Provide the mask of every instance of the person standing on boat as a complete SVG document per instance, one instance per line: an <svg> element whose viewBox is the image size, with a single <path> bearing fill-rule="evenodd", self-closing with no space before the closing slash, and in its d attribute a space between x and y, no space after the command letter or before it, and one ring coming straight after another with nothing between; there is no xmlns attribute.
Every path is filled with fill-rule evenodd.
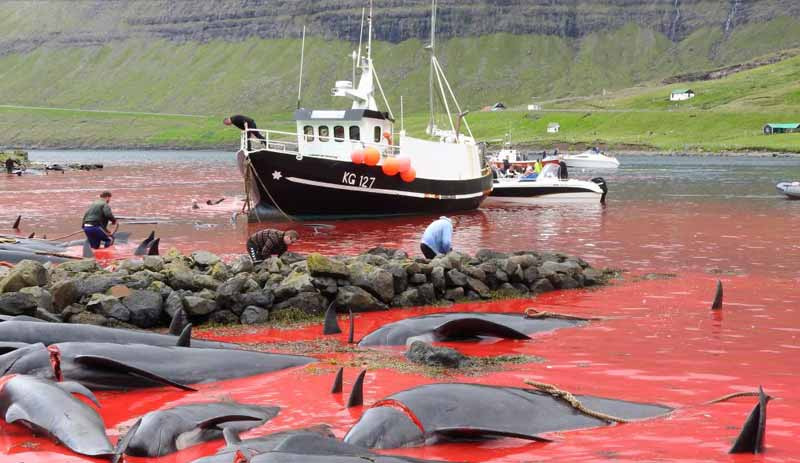
<svg viewBox="0 0 800 463"><path fill-rule="evenodd" d="M443 216L432 222L425 230L421 239L420 248L425 258L430 259L434 258L439 254L446 254L452 250L453 222L447 217Z"/></svg>
<svg viewBox="0 0 800 463"><path fill-rule="evenodd" d="M297 231L293 230L289 230L285 232L274 229L265 229L257 232L250 236L246 244L249 256L254 263L262 261L272 255L280 256L288 251L288 246L299 240L299 235Z"/></svg>
<svg viewBox="0 0 800 463"><path fill-rule="evenodd" d="M112 195L109 191L103 191L100 195L100 199L96 200L90 205L83 218L83 230L92 249L98 249L102 242L106 248L113 244L113 234L106 229L109 223L116 224L117 221L113 214L109 205Z"/></svg>
<svg viewBox="0 0 800 463"><path fill-rule="evenodd" d="M224 125L229 126L233 125L243 131L247 131L248 135L248 150L252 149L251 148L249 140L253 138L265 140L265 137L257 130L257 126L255 122L252 118L242 115L233 115L223 120Z"/></svg>
<svg viewBox="0 0 800 463"><path fill-rule="evenodd" d="M5 161L5 167L8 175L9 174L13 174L15 165L19 163L17 161L11 157L8 157Z"/></svg>
<svg viewBox="0 0 800 463"><path fill-rule="evenodd" d="M563 159L559 160L559 179L562 180L567 180L568 178L568 170L566 162Z"/></svg>

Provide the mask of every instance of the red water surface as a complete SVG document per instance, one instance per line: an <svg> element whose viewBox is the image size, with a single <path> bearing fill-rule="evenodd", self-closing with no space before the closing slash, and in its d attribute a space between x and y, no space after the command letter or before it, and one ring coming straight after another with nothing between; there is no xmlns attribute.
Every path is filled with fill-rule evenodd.
<svg viewBox="0 0 800 463"><path fill-rule="evenodd" d="M555 384L574 393L665 404L676 409L667 417L601 428L550 434L551 444L508 439L397 450L390 453L440 460L480 462L577 461L783 462L800 461L796 438L800 429L800 381L796 373L800 360L800 273L796 264L800 250L792 235L799 225L798 208L772 197L746 200L613 196L613 185L609 205L576 204L505 208L498 205L460 216L454 247L470 253L481 247L503 250L546 249L578 254L593 264L625 268L624 278L603 289L554 292L527 299L359 314L356 319L356 340L387 322L418 314L449 310L521 312L525 307L604 318L587 326L538 335L532 341L499 341L450 345L469 355L527 354L542 357L544 362L514 365L483 376L432 378L389 370L368 371L365 386L365 406L402 389L437 381L460 381L522 387L524 378ZM173 165L168 172L146 166L133 173L125 167L53 177L23 177L0 183L0 201L5 205L0 221L23 212L23 232L67 233L77 228L83 208L100 190L111 187L115 193L112 205L118 215L162 217L170 221L155 225L165 249L173 245L182 250L207 249L223 254L240 253L247 234L258 227L230 224L230 215L239 208L240 185L230 170ZM200 386L196 394L166 389L100 394L101 412L113 441L119 425L128 425L145 412L178 404L229 398L250 403L282 406L281 413L266 425L246 433L245 437L322 423L330 424L341 438L358 419L364 407L345 409L344 402L359 368L345 369L345 395L328 393L335 371L348 355L328 355L317 365L266 375ZM353 254L381 244L417 253L418 234L431 217L329 222L335 228L314 229L301 223L276 222L268 226L300 228L303 238L293 251ZM767 412L766 453L733 456L726 453L757 399L746 397L712 405L703 403L732 392L756 390L760 384L773 398ZM0 462L91 461L41 438L33 438L23 427L0 424ZM299 329L239 328L198 332L199 337L254 343L319 339L321 328L315 325ZM185 462L214 452L222 442L211 442L156 460L131 458L127 461ZM718 277L725 286L725 304L721 313L708 310ZM227 197L221 205L192 210L190 200ZM652 280L641 277L648 272L672 273L676 276ZM129 226L143 238L152 225ZM403 349L389 349L401 362ZM346 343L345 334L334 337Z"/></svg>

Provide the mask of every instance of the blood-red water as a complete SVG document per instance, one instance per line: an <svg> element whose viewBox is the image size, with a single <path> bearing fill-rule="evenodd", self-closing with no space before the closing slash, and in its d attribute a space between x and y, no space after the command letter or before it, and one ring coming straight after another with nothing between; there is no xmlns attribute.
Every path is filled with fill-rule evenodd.
<svg viewBox="0 0 800 463"><path fill-rule="evenodd" d="M772 185L790 172L800 174L797 163L769 164L772 160L710 161L623 159L623 169L611 176L609 205L565 204L523 207L492 206L461 216L454 240L456 249L472 252L481 247L503 250L548 249L579 255L595 265L627 269L622 280L602 289L552 292L527 299L359 314L356 319L356 339L383 324L409 316L445 310L521 312L526 307L605 318L585 326L536 336L532 341L500 341L450 345L469 355L523 354L543 357L542 363L508 364L502 370L481 376L433 378L386 369L367 372L364 401L367 406L398 390L436 381L461 381L522 387L525 378L555 384L570 392L665 404L676 408L668 417L600 428L549 434L552 444L511 439L440 445L389 452L422 458L475 462L574 461L777 461L800 461L795 445L800 428L800 380L796 373L800 360L800 273L796 264L800 250L793 233L800 225L800 202L789 202L773 194ZM112 166L101 172L83 172L0 180L1 220L11 222L18 212L23 214L23 234L35 231L53 236L77 230L83 208L102 188L114 191L113 208L118 215L166 218L162 224L126 226L141 239L154 227L162 238L162 250L174 246L182 250L206 249L223 254L241 253L246 235L258 227L230 223L230 215L241 207L239 182L233 164L156 163ZM239 401L282 406L281 414L264 426L246 433L245 437L322 423L330 424L341 437L363 412L363 407L345 409L344 402L359 368L345 369L345 395L328 393L338 363L351 360L350 354L325 355L320 365L202 386L196 394L162 388L122 393L100 393L101 413L112 437L146 411L180 404L229 397ZM397 247L416 254L419 234L431 217L330 222L333 228L276 222L268 226L299 228L303 238L292 250L350 255L378 245ZM0 423L0 462L90 461L18 426ZM726 452L757 399L749 396L707 406L705 402L732 392L756 390L759 384L773 397L767 412L766 453L732 456ZM321 339L319 325L292 330L247 327L213 331L200 329L197 336L251 343ZM214 452L222 443L218 441L191 448L156 461L185 462ZM725 283L725 303L721 313L708 310L718 277ZM219 206L204 206L205 199L226 198ZM198 211L189 208L194 197L203 205ZM642 278L649 272L665 273L656 279ZM402 349L389 349L402 361ZM346 343L345 334L333 337Z"/></svg>

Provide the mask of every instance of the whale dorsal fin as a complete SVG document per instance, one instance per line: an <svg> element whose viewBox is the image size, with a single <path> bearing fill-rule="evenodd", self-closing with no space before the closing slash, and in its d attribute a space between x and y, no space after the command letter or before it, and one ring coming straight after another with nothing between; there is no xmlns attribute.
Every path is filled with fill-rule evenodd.
<svg viewBox="0 0 800 463"><path fill-rule="evenodd" d="M154 240L155 236L155 232L151 231L150 235L143 241L139 245L133 254L137 256L145 255L148 249L149 244Z"/></svg>
<svg viewBox="0 0 800 463"><path fill-rule="evenodd" d="M336 311L334 307L335 301L330 303L325 313L324 323L323 328L323 334L326 335L337 334L342 332L338 324Z"/></svg>
<svg viewBox="0 0 800 463"><path fill-rule="evenodd" d="M238 414L234 414L232 415L216 416L200 422L197 425L197 427L203 429L218 428L218 425L230 422L248 421L261 422L265 422L266 420L265 416L242 415Z"/></svg>
<svg viewBox="0 0 800 463"><path fill-rule="evenodd" d="M75 363L90 367L115 371L120 373L129 374L147 379L160 384L172 386L187 391L196 391L196 389L170 380L149 371L114 360L103 356L87 355L79 355L74 358Z"/></svg>
<svg viewBox="0 0 800 463"><path fill-rule="evenodd" d="M114 455L110 463L123 463L123 456L129 445L131 440L135 435L141 423L141 418L139 418L128 430L126 434L119 439L115 447L114 451Z"/></svg>
<svg viewBox="0 0 800 463"><path fill-rule="evenodd" d="M181 335L184 329L188 322L188 318L183 308L179 308L174 314L171 320L169 328L169 334L175 336Z"/></svg>
<svg viewBox="0 0 800 463"><path fill-rule="evenodd" d="M154 256L158 256L159 254L159 248L160 238L157 238L151 242L148 247L147 251L147 255Z"/></svg>
<svg viewBox="0 0 800 463"><path fill-rule="evenodd" d="M363 405L363 384L366 370L362 370L359 374L353 385L353 388L347 402L347 408Z"/></svg>
<svg viewBox="0 0 800 463"><path fill-rule="evenodd" d="M55 383L55 385L66 392L74 394L81 395L92 401L98 408L101 408L101 405L95 395L87 388L81 384L76 382L70 381L64 381Z"/></svg>
<svg viewBox="0 0 800 463"><path fill-rule="evenodd" d="M759 386L759 401L753 409L744 424L739 435L728 453L751 453L755 454L763 452L763 445L766 421L766 412L768 397Z"/></svg>
<svg viewBox="0 0 800 463"><path fill-rule="evenodd" d="M505 325L500 324L480 318L461 318L446 322L434 329L433 332L437 341L443 341L481 336L489 336L508 339L531 339L528 335Z"/></svg>
<svg viewBox="0 0 800 463"><path fill-rule="evenodd" d="M181 347L190 347L191 343L192 325L193 324L189 323L183 329L177 341L176 346Z"/></svg>

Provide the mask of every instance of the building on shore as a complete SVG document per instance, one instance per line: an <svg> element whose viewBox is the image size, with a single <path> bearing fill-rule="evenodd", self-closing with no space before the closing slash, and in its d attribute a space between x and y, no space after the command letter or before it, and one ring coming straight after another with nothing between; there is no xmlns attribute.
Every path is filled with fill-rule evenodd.
<svg viewBox="0 0 800 463"><path fill-rule="evenodd" d="M558 123L549 123L547 127L547 132L550 133L559 133L560 131L560 124Z"/></svg>
<svg viewBox="0 0 800 463"><path fill-rule="evenodd" d="M695 92L690 89L676 89L671 91L670 97L670 101L683 101L688 100L695 97Z"/></svg>
<svg viewBox="0 0 800 463"><path fill-rule="evenodd" d="M763 133L766 135L785 133L800 132L800 123L767 123L763 128Z"/></svg>

